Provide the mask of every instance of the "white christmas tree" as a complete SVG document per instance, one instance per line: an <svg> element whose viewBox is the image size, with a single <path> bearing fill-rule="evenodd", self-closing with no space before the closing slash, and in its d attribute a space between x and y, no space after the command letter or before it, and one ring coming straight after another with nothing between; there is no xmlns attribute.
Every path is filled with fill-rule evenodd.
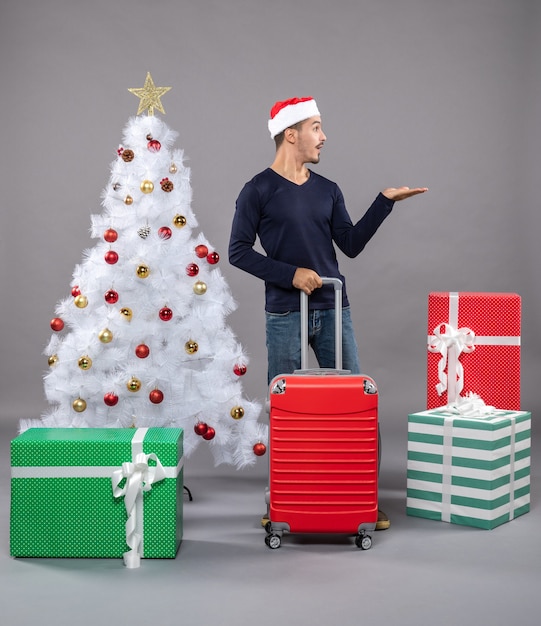
<svg viewBox="0 0 541 626"><path fill-rule="evenodd" d="M148 73L144 88L129 90L141 98L138 114L127 123L103 196L104 213L92 216L91 236L99 240L93 248L85 251L83 260L74 270L70 296L58 302L51 326L54 332L45 351L49 358L49 370L44 379L45 394L52 408L38 420L21 422L22 427L183 427L185 456L189 456L204 439L209 443L216 465L226 463L241 468L251 464L266 451L267 427L258 422L261 405L243 397L241 377L247 372L248 358L224 319L236 306L219 266L219 255L201 233L196 233L197 222L191 204L190 170L183 163L183 151L172 148L177 135L153 113L155 108L164 113L160 98L170 88L157 88Z"/></svg>

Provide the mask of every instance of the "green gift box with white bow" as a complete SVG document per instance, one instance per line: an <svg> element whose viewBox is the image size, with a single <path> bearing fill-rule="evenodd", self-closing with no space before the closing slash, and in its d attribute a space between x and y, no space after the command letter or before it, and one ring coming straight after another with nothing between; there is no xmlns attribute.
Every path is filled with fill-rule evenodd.
<svg viewBox="0 0 541 626"><path fill-rule="evenodd" d="M454 414L447 406L412 414L408 416L407 494L406 511L408 515L486 529L492 529L528 512L530 508L530 479L531 413L524 411L493 410L491 414L480 417L466 417Z"/></svg>
<svg viewBox="0 0 541 626"><path fill-rule="evenodd" d="M11 489L10 554L17 557L123 557L127 567L138 567L140 558L175 558L182 539L183 473L183 430L176 428L30 428L11 441Z"/></svg>

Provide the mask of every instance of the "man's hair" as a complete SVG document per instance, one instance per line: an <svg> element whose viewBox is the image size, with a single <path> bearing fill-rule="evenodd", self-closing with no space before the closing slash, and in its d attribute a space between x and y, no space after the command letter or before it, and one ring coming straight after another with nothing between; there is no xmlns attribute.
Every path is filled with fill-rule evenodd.
<svg viewBox="0 0 541 626"><path fill-rule="evenodd" d="M284 140L285 135L285 131L289 128L296 130L300 129L302 125L306 120L301 121L288 127L274 137L276 149L280 147Z"/></svg>

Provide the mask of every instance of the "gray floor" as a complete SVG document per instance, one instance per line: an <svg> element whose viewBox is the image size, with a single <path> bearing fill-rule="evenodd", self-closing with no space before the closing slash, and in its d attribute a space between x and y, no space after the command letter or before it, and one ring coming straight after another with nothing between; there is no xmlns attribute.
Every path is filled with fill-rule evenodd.
<svg viewBox="0 0 541 626"><path fill-rule="evenodd" d="M144 560L139 570L126 570L118 560L70 559L13 559L9 557L9 442L16 434L16 423L0 421L0 621L3 626L24 626L42 623L56 626L193 625L333 624L342 626L373 623L383 626L483 624L532 626L541 623L541 522L539 457L541 441L538 436L533 445L532 512L489 532L405 516L405 442L385 441L380 490L381 501L392 520L392 529L374 534L372 550L362 551L354 547L351 537L285 535L281 548L272 552L265 545L258 519L263 509L264 477L245 472L232 475L193 475L186 469L187 482L194 493L194 501L184 503L184 539L176 560Z"/></svg>

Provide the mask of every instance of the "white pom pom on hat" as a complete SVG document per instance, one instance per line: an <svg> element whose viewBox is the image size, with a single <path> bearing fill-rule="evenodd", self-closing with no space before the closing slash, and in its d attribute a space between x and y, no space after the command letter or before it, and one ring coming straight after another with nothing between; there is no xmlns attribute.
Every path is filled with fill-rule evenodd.
<svg viewBox="0 0 541 626"><path fill-rule="evenodd" d="M305 97L299 98L295 97L284 101L279 101L275 103L270 112L270 118L268 121L268 128L270 132L271 138L273 138L287 128L297 123L305 120L311 117L320 115L316 102L312 97Z"/></svg>

